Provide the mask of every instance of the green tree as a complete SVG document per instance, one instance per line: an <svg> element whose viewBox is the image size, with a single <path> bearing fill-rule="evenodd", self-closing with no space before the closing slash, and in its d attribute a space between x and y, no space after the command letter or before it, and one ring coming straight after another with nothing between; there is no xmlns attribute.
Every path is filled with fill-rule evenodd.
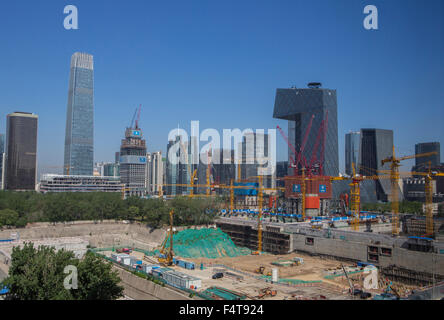
<svg viewBox="0 0 444 320"><path fill-rule="evenodd" d="M107 299L116 299L122 295L123 289L119 284L120 280L116 271L112 271L112 265L88 253L83 260L79 261L74 255L73 251L60 250L56 252L54 247L40 246L35 249L32 243L25 243L24 248L14 247L11 256L12 261L8 276L3 283L11 290L7 298L21 300L64 300ZM65 267L70 265L77 267L78 275L78 289L65 289L64 284L64 280L67 275L64 272Z"/></svg>
<svg viewBox="0 0 444 320"><path fill-rule="evenodd" d="M122 296L123 296L123 287L119 286L120 279L117 272L112 270L112 263L105 263L101 258L96 256L92 253L88 252L78 266L78 276L79 286L78 290L73 290L74 297L78 300L114 300Z"/></svg>
<svg viewBox="0 0 444 320"><path fill-rule="evenodd" d="M19 217L18 213L16 211L9 209L2 209L4 210L0 210L0 227L3 226L15 226Z"/></svg>
<svg viewBox="0 0 444 320"><path fill-rule="evenodd" d="M128 209L128 214L127 216L129 220L135 220L136 218L139 214L139 208L135 206L130 206Z"/></svg>

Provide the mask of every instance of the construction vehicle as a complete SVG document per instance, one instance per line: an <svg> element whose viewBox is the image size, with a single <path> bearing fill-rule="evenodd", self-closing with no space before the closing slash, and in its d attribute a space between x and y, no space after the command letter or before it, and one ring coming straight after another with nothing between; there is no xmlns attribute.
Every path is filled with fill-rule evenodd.
<svg viewBox="0 0 444 320"><path fill-rule="evenodd" d="M349 291L352 296L353 296L360 293L361 292L356 292L356 289L355 289L353 284L352 284L351 280L348 275L348 274L345 269L345 268L342 263L341 265L342 269L345 275L348 282L350 288Z"/></svg>
<svg viewBox="0 0 444 320"><path fill-rule="evenodd" d="M160 253L159 257L158 258L159 263L166 266L171 266L173 263L173 255L174 257L173 248L173 232L174 234L173 225L173 210L171 210L169 215L170 217L170 225L167 236L164 241L159 251ZM170 245L168 251L165 249L168 238Z"/></svg>
<svg viewBox="0 0 444 320"><path fill-rule="evenodd" d="M388 285L387 286L383 293L380 294L375 296L374 299L375 300L398 300L401 298L397 290L393 287L393 283L391 281L387 280L386 281L382 281L383 284L384 282Z"/></svg>
<svg viewBox="0 0 444 320"><path fill-rule="evenodd" d="M255 270L255 273L264 274L265 268L264 266L261 266Z"/></svg>
<svg viewBox="0 0 444 320"><path fill-rule="evenodd" d="M131 248L120 248L116 249L117 254L118 253L122 253L129 254L133 251L132 250Z"/></svg>
<svg viewBox="0 0 444 320"><path fill-rule="evenodd" d="M271 296L273 297L277 295L277 290L273 290L271 287L267 287L259 290L259 295L255 298L261 299L265 297L266 296Z"/></svg>

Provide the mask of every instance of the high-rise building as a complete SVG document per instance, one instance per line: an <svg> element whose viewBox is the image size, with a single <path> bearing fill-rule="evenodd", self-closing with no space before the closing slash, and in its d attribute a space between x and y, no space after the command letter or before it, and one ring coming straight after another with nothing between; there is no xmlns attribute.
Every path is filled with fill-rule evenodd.
<svg viewBox="0 0 444 320"><path fill-rule="evenodd" d="M38 116L31 113L19 112L15 112L7 115L6 146L5 184L5 190L35 190L36 186L37 162L37 140Z"/></svg>
<svg viewBox="0 0 444 320"><path fill-rule="evenodd" d="M278 161L276 164L276 186L279 187L285 187L285 184L283 178L288 175L288 161Z"/></svg>
<svg viewBox="0 0 444 320"><path fill-rule="evenodd" d="M5 153L5 136L4 134L0 134L0 190L3 190L4 188L4 171Z"/></svg>
<svg viewBox="0 0 444 320"><path fill-rule="evenodd" d="M93 56L85 53L75 52L71 58L71 64L69 85L67 111L65 141L64 164L64 170L65 174L80 175L93 175L93 155L94 151L93 142L93 122L94 110L93 106L94 102L93 87L94 80L93 67Z"/></svg>
<svg viewBox="0 0 444 320"><path fill-rule="evenodd" d="M345 173L348 175L353 175L352 163L357 173L359 166L360 142L360 132L350 132L345 135Z"/></svg>
<svg viewBox="0 0 444 320"><path fill-rule="evenodd" d="M141 196L145 196L146 192L146 166L147 160L146 155L147 153L146 142L143 138L142 130L136 124L135 128L126 128L125 133L125 139L122 138L120 152L120 177L121 183L125 185L125 195Z"/></svg>
<svg viewBox="0 0 444 320"><path fill-rule="evenodd" d="M105 163L103 167L103 176L108 177L120 177L120 167L119 163Z"/></svg>
<svg viewBox="0 0 444 320"><path fill-rule="evenodd" d="M358 172L362 175L376 175L380 174L380 170L390 170L390 164L388 163L382 165L380 161L393 155L393 130L376 129L372 128L373 129L361 129L361 136L359 164L360 164ZM375 184L376 188L375 192L378 201L387 201L391 190L390 179L378 179Z"/></svg>
<svg viewBox="0 0 444 320"><path fill-rule="evenodd" d="M426 143L421 143L415 144L415 153L416 155L424 153L435 152L437 153L434 155L423 157L419 157L415 158L415 165L412 171L423 171L428 169L429 165L432 167L440 166L440 142L428 142Z"/></svg>
<svg viewBox="0 0 444 320"><path fill-rule="evenodd" d="M241 179L244 180L261 175L263 178L263 188L276 188L276 168L272 158L271 151L269 149L270 143L268 134L260 133L251 133L246 133L243 138L240 148L241 162Z"/></svg>
<svg viewBox="0 0 444 320"><path fill-rule="evenodd" d="M163 186L163 166L162 155L161 151L151 153L147 153L147 158L146 179L146 183L147 193L151 195L159 195L160 191Z"/></svg>
<svg viewBox="0 0 444 320"><path fill-rule="evenodd" d="M167 145L166 166L166 189L165 187L166 194L171 196L184 195L188 193L188 188L184 186L178 186L180 185L189 183L188 167L186 161L186 157L184 151L188 150L187 143L183 144L186 146L182 147L180 146L181 142L181 138L178 134L174 140L170 140ZM177 157L177 161L175 162L170 161L170 151L171 153L171 157Z"/></svg>
<svg viewBox="0 0 444 320"><path fill-rule="evenodd" d="M230 185L231 180L235 180L236 176L235 154L234 150L224 149L214 149L212 155L212 160L213 162L212 167L212 171L214 182L217 185L223 184L224 185ZM216 192L222 193L225 189L216 189ZM228 189L225 190L228 192Z"/></svg>
<svg viewBox="0 0 444 320"><path fill-rule="evenodd" d="M313 116L314 115L303 154L308 163L312 158L313 151L317 141L323 119L328 124L325 132L325 143L319 142L316 152L316 158L323 167L323 171L324 175L335 176L339 175L338 138L337 103L336 90L321 88L321 83L309 83L308 88L297 88L277 89L276 93L273 118L288 120L288 138L290 143L298 150L300 150L305 134ZM324 158L321 160L322 148L322 144L324 144ZM288 153L290 162L290 157L294 157L289 147ZM293 168L289 168L289 175L293 174Z"/></svg>

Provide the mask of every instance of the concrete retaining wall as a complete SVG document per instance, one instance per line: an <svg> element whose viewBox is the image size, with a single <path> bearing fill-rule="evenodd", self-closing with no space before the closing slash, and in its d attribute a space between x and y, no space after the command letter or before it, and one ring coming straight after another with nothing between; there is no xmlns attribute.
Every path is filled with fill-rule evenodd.
<svg viewBox="0 0 444 320"><path fill-rule="evenodd" d="M37 223L29 225L25 228L21 229L8 229L0 231L0 239L8 239L12 233L18 232L21 239L42 239L66 237L81 237L89 242L91 246L102 247L124 245L129 245L136 246L142 249L150 250L160 244L166 235L166 231L162 229L157 229L152 231L144 225L138 223L128 224L112 221L95 222L87 221L81 221L69 223L58 223L54 225L50 223Z"/></svg>
<svg viewBox="0 0 444 320"><path fill-rule="evenodd" d="M121 285L125 287L124 294L129 297L136 300L195 300L197 299L202 300L198 297L191 298L185 293L181 293L175 290L168 287L163 287L153 282L139 277L129 272L118 267L113 267L113 269L117 270L122 281Z"/></svg>
<svg viewBox="0 0 444 320"><path fill-rule="evenodd" d="M320 254L334 256L358 261L368 262L368 245L378 246L370 243L362 243L346 240L316 237L309 235L293 234L293 246L294 250L304 251L314 254ZM379 263L374 263L375 266L386 267L394 265L419 272L426 272L444 275L444 256L440 255L414 251L392 246L392 257L386 257L379 254ZM306 237L312 237L314 241L313 245L306 244Z"/></svg>

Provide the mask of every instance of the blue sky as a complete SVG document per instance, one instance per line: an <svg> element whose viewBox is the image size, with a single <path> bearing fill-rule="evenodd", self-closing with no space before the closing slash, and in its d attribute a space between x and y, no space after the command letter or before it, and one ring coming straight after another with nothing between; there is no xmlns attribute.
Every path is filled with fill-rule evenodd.
<svg viewBox="0 0 444 320"><path fill-rule="evenodd" d="M275 128L277 124L286 129L286 122L272 118L276 88L303 87L310 81L321 81L324 87L337 90L340 169L344 168L344 136L348 131L368 127L393 129L398 155L414 154L414 143L430 141L443 142L444 96L444 1L391 0L257 1L248 0L228 1L135 1L94 1L56 0L34 1L15 0L2 3L0 10L0 38L2 42L0 53L0 132L5 132L6 114L19 110L39 114L38 159L40 167L63 165L63 155L70 56L77 50L95 55L95 161L112 161L136 107L143 104L140 123L150 151L165 150L169 131L178 125L189 130L191 120L200 120L200 129L247 128ZM376 5L379 13L379 30L369 31L363 28L363 8L368 4ZM79 30L65 30L63 8L69 4L76 5L79 11ZM278 133L278 159L285 159L287 154L285 143ZM408 162L402 170L407 171L412 162Z"/></svg>

